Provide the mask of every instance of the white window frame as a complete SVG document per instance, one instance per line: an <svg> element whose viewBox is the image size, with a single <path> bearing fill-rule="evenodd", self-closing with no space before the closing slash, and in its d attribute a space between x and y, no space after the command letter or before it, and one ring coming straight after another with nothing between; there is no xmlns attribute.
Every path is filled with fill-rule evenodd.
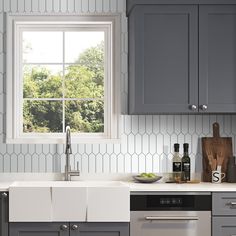
<svg viewBox="0 0 236 236"><path fill-rule="evenodd" d="M7 89L6 112L6 143L65 143L65 133L23 133L23 76L21 75L22 59L22 41L21 39L22 31L35 29L45 27L45 25L57 27L63 29L88 27L96 25L105 32L105 41L108 41L105 45L105 75L104 86L106 87L104 97L104 133L72 133L72 143L101 143L120 142L120 78L121 74L120 63L121 54L120 37L120 14L106 15L85 15L81 16L73 15L55 15L51 16L45 15L28 15L8 14L7 17L7 73L6 85Z"/></svg>

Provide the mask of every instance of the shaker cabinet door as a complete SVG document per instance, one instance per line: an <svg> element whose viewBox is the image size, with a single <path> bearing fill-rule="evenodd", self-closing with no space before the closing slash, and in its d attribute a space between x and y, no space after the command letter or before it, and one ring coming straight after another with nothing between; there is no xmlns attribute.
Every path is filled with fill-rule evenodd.
<svg viewBox="0 0 236 236"><path fill-rule="evenodd" d="M213 217L212 226L212 236L235 236L236 234L236 217Z"/></svg>
<svg viewBox="0 0 236 236"><path fill-rule="evenodd" d="M201 109L203 104L207 106L206 112L236 112L236 37L236 5L200 5L199 12L199 104Z"/></svg>
<svg viewBox="0 0 236 236"><path fill-rule="evenodd" d="M8 205L9 205L8 201L8 193L6 192L0 192L0 236L8 236L8 208L9 210Z"/></svg>
<svg viewBox="0 0 236 236"><path fill-rule="evenodd" d="M67 223L32 223L27 222L23 223L10 223L9 226L9 236L69 236L69 224Z"/></svg>
<svg viewBox="0 0 236 236"><path fill-rule="evenodd" d="M70 226L70 236L129 236L129 223L71 223Z"/></svg>
<svg viewBox="0 0 236 236"><path fill-rule="evenodd" d="M198 9L197 5L136 5L133 9L129 16L129 114L146 114L182 112L198 112Z"/></svg>

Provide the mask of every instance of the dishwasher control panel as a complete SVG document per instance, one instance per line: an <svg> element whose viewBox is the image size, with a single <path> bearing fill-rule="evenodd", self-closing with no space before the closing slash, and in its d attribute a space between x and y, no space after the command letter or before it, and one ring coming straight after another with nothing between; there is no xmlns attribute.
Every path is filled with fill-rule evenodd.
<svg viewBox="0 0 236 236"><path fill-rule="evenodd" d="M212 200L211 194L187 194L189 195L183 194L170 195L168 194L133 194L135 195L131 195L130 202L131 211L140 211L169 210L173 210L184 211L188 210L195 211L200 211L211 210Z"/></svg>

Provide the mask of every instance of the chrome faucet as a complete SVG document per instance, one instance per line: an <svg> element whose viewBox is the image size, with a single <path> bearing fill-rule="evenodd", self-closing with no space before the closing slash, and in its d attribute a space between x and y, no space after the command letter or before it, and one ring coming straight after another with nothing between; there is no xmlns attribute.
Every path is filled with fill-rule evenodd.
<svg viewBox="0 0 236 236"><path fill-rule="evenodd" d="M80 171L78 169L78 162L77 165L77 170L75 170L71 171L70 162L70 154L72 154L71 141L71 133L70 128L68 125L66 128L66 146L65 151L66 157L65 174L65 181L69 181L71 180L71 176L78 176L80 175Z"/></svg>

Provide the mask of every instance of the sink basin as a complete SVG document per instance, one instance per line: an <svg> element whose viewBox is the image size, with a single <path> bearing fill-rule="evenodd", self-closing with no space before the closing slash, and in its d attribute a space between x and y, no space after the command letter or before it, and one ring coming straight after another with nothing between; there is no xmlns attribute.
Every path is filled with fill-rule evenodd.
<svg viewBox="0 0 236 236"><path fill-rule="evenodd" d="M9 203L9 218L10 222L48 222L53 221L57 222L70 221L78 221L82 222L86 221L95 222L128 222L130 219L129 211L130 207L129 202L129 188L124 183L117 181L46 181L33 181L31 182L24 181L20 182L15 182L9 189L10 194Z"/></svg>

